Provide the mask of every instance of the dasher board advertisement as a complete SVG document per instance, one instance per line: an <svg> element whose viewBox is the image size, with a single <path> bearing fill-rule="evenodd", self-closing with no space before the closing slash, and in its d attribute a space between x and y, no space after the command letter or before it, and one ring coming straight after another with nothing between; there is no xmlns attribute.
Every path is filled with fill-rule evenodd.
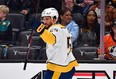
<svg viewBox="0 0 116 79"><path fill-rule="evenodd" d="M46 70L46 64L44 63L28 63L27 65L27 69L25 70L23 70L24 63L0 63L0 79L30 79L38 73L40 72L43 73L41 79L44 77L44 74ZM113 63L109 64L111 63L106 64L108 63L97 63L91 64L93 63L89 64L91 63L87 64L89 63L80 63L78 67L76 67L76 71L73 77L73 79L116 79L116 64Z"/></svg>

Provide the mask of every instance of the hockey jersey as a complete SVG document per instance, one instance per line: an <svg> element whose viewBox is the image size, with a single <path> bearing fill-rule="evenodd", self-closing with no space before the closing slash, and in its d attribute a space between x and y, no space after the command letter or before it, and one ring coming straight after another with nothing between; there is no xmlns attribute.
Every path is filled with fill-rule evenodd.
<svg viewBox="0 0 116 79"><path fill-rule="evenodd" d="M105 58L108 59L111 57L110 55L116 56L116 40L115 42L114 37L113 39L111 34L108 34L104 36L104 53L105 51L104 55L105 53ZM98 53L100 53L100 49L98 49Z"/></svg>
<svg viewBox="0 0 116 79"><path fill-rule="evenodd" d="M47 69L54 71L61 72L67 72L71 70L74 66L78 66L78 64L74 57L72 53L72 46L71 35L66 28L63 28L65 27L59 24L54 24L56 25L52 25L48 30L46 30L40 35L43 40L47 43L46 49L47 57L48 57L47 64Z"/></svg>

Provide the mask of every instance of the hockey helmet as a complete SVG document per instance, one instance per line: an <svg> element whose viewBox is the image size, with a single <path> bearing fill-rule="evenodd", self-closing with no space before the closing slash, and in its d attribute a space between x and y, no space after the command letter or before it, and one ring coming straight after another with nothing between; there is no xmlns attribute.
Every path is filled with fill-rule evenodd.
<svg viewBox="0 0 116 79"><path fill-rule="evenodd" d="M48 16L52 17L50 18L54 18L58 19L59 15L57 10L54 8L47 8L43 10L41 17Z"/></svg>

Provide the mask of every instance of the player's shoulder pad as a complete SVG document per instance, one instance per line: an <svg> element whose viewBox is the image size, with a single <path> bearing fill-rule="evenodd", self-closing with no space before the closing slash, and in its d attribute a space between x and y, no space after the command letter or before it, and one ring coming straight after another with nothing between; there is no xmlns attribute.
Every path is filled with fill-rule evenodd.
<svg viewBox="0 0 116 79"><path fill-rule="evenodd" d="M60 24L54 24L56 25L52 25L50 29L49 28L50 32L57 32L62 28L63 28L65 27Z"/></svg>

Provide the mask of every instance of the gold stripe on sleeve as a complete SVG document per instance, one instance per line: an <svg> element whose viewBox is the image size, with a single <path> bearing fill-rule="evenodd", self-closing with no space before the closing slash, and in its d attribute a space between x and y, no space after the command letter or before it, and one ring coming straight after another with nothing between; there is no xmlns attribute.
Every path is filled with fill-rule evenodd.
<svg viewBox="0 0 116 79"><path fill-rule="evenodd" d="M48 44L52 44L52 45L56 42L55 38L56 39L54 35L52 33L45 29L45 30L40 36L44 41L45 42Z"/></svg>

